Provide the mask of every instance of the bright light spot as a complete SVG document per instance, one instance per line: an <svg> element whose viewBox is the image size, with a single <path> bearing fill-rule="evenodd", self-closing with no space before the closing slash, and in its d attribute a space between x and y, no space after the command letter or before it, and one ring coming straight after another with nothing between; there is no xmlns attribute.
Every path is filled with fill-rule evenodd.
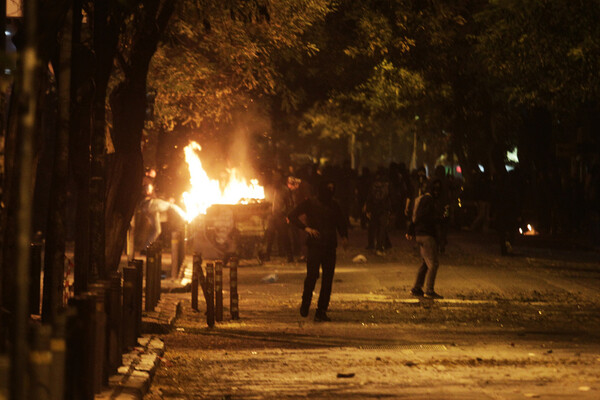
<svg viewBox="0 0 600 400"><path fill-rule="evenodd" d="M514 167L510 165L505 165L505 168L507 172L513 171L514 169Z"/></svg>
<svg viewBox="0 0 600 400"><path fill-rule="evenodd" d="M528 231L532 231L532 225L531 224L527 224Z"/></svg>
<svg viewBox="0 0 600 400"><path fill-rule="evenodd" d="M485 170L483 165L479 164L478 165L478 166L481 172L484 172Z"/></svg>
<svg viewBox="0 0 600 400"><path fill-rule="evenodd" d="M522 234L523 234L523 232L522 228L519 228L519 233Z"/></svg>
<svg viewBox="0 0 600 400"><path fill-rule="evenodd" d="M184 148L185 158L189 168L191 189L183 194L183 202L185 206L186 220L190 222L195 219L198 215L205 214L207 209L214 204L232 204L247 203L251 200L261 199L265 198L263 186L258 185L258 180L252 179L249 184L240 174L236 169L227 170L229 176L226 183L215 179L210 179L203 168L202 163L198 154L201 150L201 146L197 142L192 142Z"/></svg>
<svg viewBox="0 0 600 400"><path fill-rule="evenodd" d="M460 174L462 174L462 170L461 166L456 166L456 172Z"/></svg>
<svg viewBox="0 0 600 400"><path fill-rule="evenodd" d="M518 149L515 147L512 151L508 151L506 154L506 156L507 160L515 163L519 163L518 154Z"/></svg>

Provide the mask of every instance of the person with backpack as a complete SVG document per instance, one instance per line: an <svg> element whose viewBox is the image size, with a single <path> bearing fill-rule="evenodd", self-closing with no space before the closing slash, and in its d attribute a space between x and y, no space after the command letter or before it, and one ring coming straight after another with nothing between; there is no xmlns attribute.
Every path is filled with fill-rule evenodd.
<svg viewBox="0 0 600 400"><path fill-rule="evenodd" d="M443 211L438 209L436 199L439 198L441 191L441 181L435 177L430 180L424 193L420 196L416 197L412 203L412 217L406 237L410 240L415 240L419 246L421 256L423 261L417 273L416 281L411 291L412 295L418 297L424 297L432 299L441 299L444 297L435 292L434 287L439 264L438 254L439 250L438 241L440 224L442 220ZM422 289L425 285L425 291Z"/></svg>

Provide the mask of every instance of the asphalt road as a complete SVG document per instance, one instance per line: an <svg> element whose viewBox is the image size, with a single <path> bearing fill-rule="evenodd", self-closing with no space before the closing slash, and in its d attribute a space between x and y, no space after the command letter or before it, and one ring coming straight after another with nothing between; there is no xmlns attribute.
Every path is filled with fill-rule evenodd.
<svg viewBox="0 0 600 400"><path fill-rule="evenodd" d="M392 237L394 247L383 257L365 252L364 231L352 230L351 245L346 251L340 250L329 314L333 322L319 323L313 321L314 306L308 318L302 318L298 312L305 265L273 262L261 266L249 261L239 268L240 320L228 320L228 292L225 292L226 320L210 330L206 325L203 302L200 311L190 310L190 293L167 295L174 301L183 299L183 313L173 332L164 336L167 352L146 399L524 399L600 399L600 258L597 252L571 249L562 243L520 240L512 257L500 257L491 233L456 232L451 235L446 254L442 256L436 289L445 299L432 301L414 298L408 294L420 261L414 244L397 235ZM353 263L352 258L359 254L366 255L367 263Z"/></svg>

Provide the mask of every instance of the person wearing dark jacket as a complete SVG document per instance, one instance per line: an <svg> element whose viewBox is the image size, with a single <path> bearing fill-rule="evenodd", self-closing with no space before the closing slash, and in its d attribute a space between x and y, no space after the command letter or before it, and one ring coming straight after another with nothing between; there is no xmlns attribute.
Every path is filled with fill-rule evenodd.
<svg viewBox="0 0 600 400"><path fill-rule="evenodd" d="M423 261L417 273L416 281L410 293L415 296L422 296L434 299L444 298L435 292L434 288L437 271L439 266L438 255L438 244L439 230L442 214L436 205L436 199L439 198L441 187L441 181L435 178L430 181L425 193L414 200L412 207L412 221L410 231L407 235L408 239L415 238L419 246ZM425 285L425 291L423 291L423 285Z"/></svg>
<svg viewBox="0 0 600 400"><path fill-rule="evenodd" d="M308 316L313 291L321 268L323 272L317 308L314 319L318 322L331 320L326 313L329 305L336 262L337 234L341 235L343 247L347 245L348 229L346 219L339 205L333 198L335 186L332 181L325 181L319 184L317 198L306 199L295 207L288 216L290 223L307 233L307 273L304 283L300 313L303 317ZM302 222L300 218L303 214L306 218L306 223Z"/></svg>

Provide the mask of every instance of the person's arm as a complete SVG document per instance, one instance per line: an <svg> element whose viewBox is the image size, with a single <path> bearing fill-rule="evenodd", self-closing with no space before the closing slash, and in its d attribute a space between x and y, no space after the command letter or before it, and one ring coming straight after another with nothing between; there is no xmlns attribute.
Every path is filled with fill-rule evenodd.
<svg viewBox="0 0 600 400"><path fill-rule="evenodd" d="M299 217L307 214L310 206L310 200L304 200L297 206L288 214L288 219L289 223L295 226L304 231L308 234L313 237L318 237L319 233L317 230L307 226L307 225L302 222Z"/></svg>

